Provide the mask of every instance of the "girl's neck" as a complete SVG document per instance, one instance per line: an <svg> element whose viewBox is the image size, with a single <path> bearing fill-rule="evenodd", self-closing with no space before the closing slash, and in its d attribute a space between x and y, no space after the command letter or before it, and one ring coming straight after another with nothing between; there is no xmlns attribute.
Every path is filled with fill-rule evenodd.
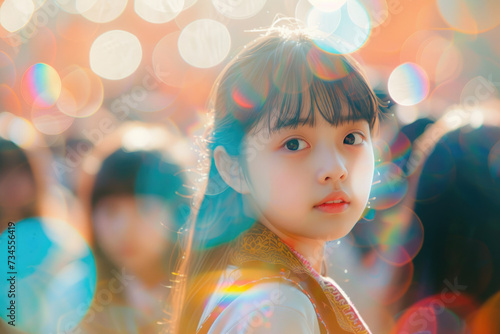
<svg viewBox="0 0 500 334"><path fill-rule="evenodd" d="M283 232L276 228L265 220L260 220L261 223L274 233L286 244L301 255L308 263L317 273L322 273L321 267L323 262L324 254L325 241L308 239L309 238L299 237L293 236Z"/></svg>

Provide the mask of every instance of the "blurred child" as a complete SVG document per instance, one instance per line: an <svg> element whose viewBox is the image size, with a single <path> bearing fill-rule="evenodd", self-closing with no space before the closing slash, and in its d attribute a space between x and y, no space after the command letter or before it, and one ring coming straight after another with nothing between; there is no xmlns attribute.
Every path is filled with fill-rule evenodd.
<svg viewBox="0 0 500 334"><path fill-rule="evenodd" d="M189 212L187 201L182 197L184 182L181 165L172 156L158 150L141 149L129 151L122 146L105 158L100 167L90 188L90 207L92 222L93 245L98 265L98 284L92 305L81 327L87 333L157 333L162 316L163 303L170 290L167 287L170 283L174 253L173 246L177 239L177 232Z"/></svg>

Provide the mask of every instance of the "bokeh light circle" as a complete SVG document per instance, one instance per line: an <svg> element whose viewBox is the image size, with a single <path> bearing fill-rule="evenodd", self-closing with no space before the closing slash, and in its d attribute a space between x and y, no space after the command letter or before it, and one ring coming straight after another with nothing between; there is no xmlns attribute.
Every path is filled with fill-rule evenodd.
<svg viewBox="0 0 500 334"><path fill-rule="evenodd" d="M370 16L371 27L374 28L379 26L385 22L389 17L390 13L389 12L389 7L386 0L359 0L364 6Z"/></svg>
<svg viewBox="0 0 500 334"><path fill-rule="evenodd" d="M392 142L390 147L392 156L392 162L404 171L406 168L406 163L410 156L411 152L412 144L409 138L403 132L399 132ZM411 108L410 106L406 108ZM407 176L402 176L405 177Z"/></svg>
<svg viewBox="0 0 500 334"><path fill-rule="evenodd" d="M12 32L17 31L22 28L30 21L35 9L34 4L32 0L5 0L2 4L0 8L0 23L7 31Z"/></svg>
<svg viewBox="0 0 500 334"><path fill-rule="evenodd" d="M307 18L311 10L314 8L311 3L308 2L308 0L298 0L298 1L295 7L295 17L301 21L303 22L307 22Z"/></svg>
<svg viewBox="0 0 500 334"><path fill-rule="evenodd" d="M410 124L414 122L418 119L420 118L420 109L415 106L408 106L398 105L394 108L395 110L395 114L398 120L402 125L406 125Z"/></svg>
<svg viewBox="0 0 500 334"><path fill-rule="evenodd" d="M78 12L81 13L85 12L92 9L92 8L96 3L96 2L100 0L74 0L75 2L75 6Z"/></svg>
<svg viewBox="0 0 500 334"><path fill-rule="evenodd" d="M108 0L104 1L100 0L94 1L93 7L88 5L84 2L88 2L88 0L86 0L81 4L79 4L81 1L77 4L77 9L82 8L86 11L80 12L82 16L91 21L98 23L105 23L113 21L121 15L125 9L127 5L127 0ZM84 9L90 8L87 10Z"/></svg>
<svg viewBox="0 0 500 334"><path fill-rule="evenodd" d="M52 219L35 217L20 221L15 224L15 231L10 233L6 229L0 236L0 244L7 245L10 236L15 233L16 245L16 259L15 263L16 279L16 290L20 293L16 294L16 326L19 330L31 333L55 333L60 332L60 328L70 330L82 320L92 300L95 291L96 281L96 268L94 258L89 247L77 231L68 224L64 222ZM7 293L1 293L0 298L0 307L5 310L10 302ZM3 267L7 268L7 257L3 256ZM6 312L1 312L0 317L7 321Z"/></svg>
<svg viewBox="0 0 500 334"><path fill-rule="evenodd" d="M57 105L61 112L73 117L87 117L93 114L101 107L103 100L103 87L100 78L90 70L75 65L62 79L62 88L60 96L57 102Z"/></svg>
<svg viewBox="0 0 500 334"><path fill-rule="evenodd" d="M91 47L90 52L90 64L92 71L103 78L111 80L119 80L127 77L136 71L140 64L142 59L142 48L139 39L134 35L128 32L121 30L113 30L104 33L95 39Z"/></svg>
<svg viewBox="0 0 500 334"><path fill-rule="evenodd" d="M349 0L347 3L347 12L351 21L356 25L361 28L368 28L371 26L370 19L369 15L366 9L359 1L355 0Z"/></svg>
<svg viewBox="0 0 500 334"><path fill-rule="evenodd" d="M5 84L0 84L0 112L7 111L15 115L21 115L22 111L21 104L17 95L12 88Z"/></svg>
<svg viewBox="0 0 500 334"><path fill-rule="evenodd" d="M196 69L184 61L179 52L177 45L180 32L173 32L162 38L156 45L153 51L152 59L154 74L157 78L168 85L176 87L183 87L185 83L186 77L191 70ZM201 77L198 75L194 75L195 79Z"/></svg>
<svg viewBox="0 0 500 334"><path fill-rule="evenodd" d="M17 145L25 149L29 148L35 143L36 139L36 131L32 124L25 119L20 117L14 117L11 121L8 127L7 132L8 136L6 137Z"/></svg>
<svg viewBox="0 0 500 334"><path fill-rule="evenodd" d="M54 107L42 109L38 108L33 108L31 115L31 120L36 129L42 133L49 135L58 135L62 133L70 127L74 123L74 118L67 115L63 113L55 106Z"/></svg>
<svg viewBox="0 0 500 334"><path fill-rule="evenodd" d="M500 24L500 2L497 0L484 0L480 1L468 0L437 0L438 10L447 23L453 28L459 31L472 34L475 34L489 30Z"/></svg>
<svg viewBox="0 0 500 334"><path fill-rule="evenodd" d="M390 147L388 143L384 140L380 138L378 138L375 142L374 140L373 146L374 158L376 162L376 166L383 163L392 161L392 152ZM378 173L376 168L374 173L380 177L380 173L379 171ZM374 178L375 182L376 178Z"/></svg>
<svg viewBox="0 0 500 334"><path fill-rule="evenodd" d="M35 6L35 10L39 9L41 7L45 4L47 0L33 0L34 6Z"/></svg>
<svg viewBox="0 0 500 334"><path fill-rule="evenodd" d="M468 294L467 286L458 284L456 276L454 280L448 281L448 278L442 284L447 283L451 288L445 287L438 293L419 300L402 311L398 318L396 323L391 332L392 333L426 333L430 334L453 333L459 333L464 331L464 327L468 328L470 333L498 333L489 328L484 331L470 331L469 318L467 318L467 326L465 325L466 321L464 318L467 314L472 315L478 309L478 305L472 296Z"/></svg>
<svg viewBox="0 0 500 334"><path fill-rule="evenodd" d="M320 36L314 40L314 43L327 52L338 54L348 54L356 51L362 47L366 42L370 34L371 28L370 16L364 6L356 0L349 0L339 9L340 13L340 22L335 30L328 36Z"/></svg>
<svg viewBox="0 0 500 334"><path fill-rule="evenodd" d="M340 24L342 11L338 10L330 12L325 12L313 7L308 13L306 22L308 27L316 30L327 36L331 34L336 31Z"/></svg>
<svg viewBox="0 0 500 334"><path fill-rule="evenodd" d="M418 104L426 98L429 92L429 80L425 71L418 65L414 63L408 62L396 67L391 74L388 81L388 91L394 101L399 104L408 106Z"/></svg>
<svg viewBox="0 0 500 334"><path fill-rule="evenodd" d="M217 65L225 59L229 52L231 44L231 39L230 34L226 26L217 21L209 19L201 19L193 22L186 26L182 31L178 40L178 47L180 55L186 62L195 67L202 68L209 68Z"/></svg>
<svg viewBox="0 0 500 334"><path fill-rule="evenodd" d="M38 108L48 108L54 105L59 97L61 90L61 80L56 70L49 65L42 63L38 63L31 66L24 74L21 80L21 89L22 95L26 102L31 105Z"/></svg>
<svg viewBox="0 0 500 334"><path fill-rule="evenodd" d="M401 201L406 194L408 186L405 176L401 168L391 162L385 162L376 166L376 172L375 174L379 176L373 179L379 179L380 182L378 182L371 187L370 198L375 198L370 201L371 207L377 210L384 210L394 206Z"/></svg>
<svg viewBox="0 0 500 334"><path fill-rule="evenodd" d="M482 76L475 76L467 82L464 86L460 95L460 105L465 111L470 113L479 110L484 102L490 99L492 99L498 96L498 92L497 85L490 80Z"/></svg>
<svg viewBox="0 0 500 334"><path fill-rule="evenodd" d="M198 0L185 0L184 3L184 10L185 10L191 7L196 4Z"/></svg>
<svg viewBox="0 0 500 334"><path fill-rule="evenodd" d="M246 1L238 0L240 1L228 0L212 0L214 7L223 15L229 18L234 19L246 19L255 16L265 5L267 0L258 0Z"/></svg>
<svg viewBox="0 0 500 334"><path fill-rule="evenodd" d="M53 0L57 6L66 12L72 14L80 14L80 12L77 7L78 3L77 4L77 0L70 0L72 1L64 0ZM95 0L91 0L90 3L94 3Z"/></svg>
<svg viewBox="0 0 500 334"><path fill-rule="evenodd" d="M168 22L174 19L184 8L185 4L185 0L172 0L168 1L160 0L134 0L134 9L137 14L143 19L148 22L153 23L159 24Z"/></svg>
<svg viewBox="0 0 500 334"><path fill-rule="evenodd" d="M401 266L411 262L421 249L423 242L423 226L418 216L410 209L404 206L399 206L386 210L378 211L376 220L370 223L362 224L360 236L369 244L374 248L380 258L389 263L396 266Z"/></svg>
<svg viewBox="0 0 500 334"><path fill-rule="evenodd" d="M346 2L346 0L308 0L310 4L314 6L316 8L324 12L332 12L337 10L341 8Z"/></svg>
<svg viewBox="0 0 500 334"><path fill-rule="evenodd" d="M463 58L459 49L453 42L442 37L433 39L428 45L421 50L419 63L426 71L431 79L438 83L453 79L458 75L459 75L463 67Z"/></svg>
<svg viewBox="0 0 500 334"><path fill-rule="evenodd" d="M9 137L8 132L9 127L12 120L17 117L11 113L10 112L0 111L0 137L3 138L7 138Z"/></svg>
<svg viewBox="0 0 500 334"><path fill-rule="evenodd" d="M463 66L463 58L459 49L453 41L453 30L444 31L426 30L419 30L407 38L400 50L400 57L401 63L411 62L419 65L424 69L429 78L429 81L437 85L443 82L454 78L459 74Z"/></svg>

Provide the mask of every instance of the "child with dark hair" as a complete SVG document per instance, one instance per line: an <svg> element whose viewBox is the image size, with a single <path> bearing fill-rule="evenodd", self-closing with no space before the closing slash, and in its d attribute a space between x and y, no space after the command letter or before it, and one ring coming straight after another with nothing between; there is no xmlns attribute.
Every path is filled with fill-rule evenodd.
<svg viewBox="0 0 500 334"><path fill-rule="evenodd" d="M188 221L175 294L170 304L180 311L172 316L169 329L177 333L369 333L369 329L346 294L328 275L323 256L326 242L346 236L365 212L374 173L374 154L372 144L372 131L378 121L380 103L353 57L336 53L327 40L319 43L301 27L276 24L263 35L248 45L228 63L214 85L210 107L211 122L202 141L205 145L204 159L200 164L202 172L198 194L193 199L193 214Z"/></svg>
<svg viewBox="0 0 500 334"><path fill-rule="evenodd" d="M177 240L177 233L189 212L188 203L182 195L185 181L182 175L182 168L172 157L156 150L144 150L130 151L120 148L104 159L90 188L90 204L94 253L98 264L98 284L91 308L83 322L81 328L88 333L158 333L164 301L169 291L166 286L170 284L173 260L176 256L173 245Z"/></svg>

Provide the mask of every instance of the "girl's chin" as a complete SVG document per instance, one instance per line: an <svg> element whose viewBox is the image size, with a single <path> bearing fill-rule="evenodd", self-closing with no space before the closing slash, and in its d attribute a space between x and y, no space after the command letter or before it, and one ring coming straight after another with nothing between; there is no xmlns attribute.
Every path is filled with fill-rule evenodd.
<svg viewBox="0 0 500 334"><path fill-rule="evenodd" d="M354 226L354 223L350 228L346 228L341 230L339 229L336 230L331 233L327 234L326 235L325 241L332 241L340 239L346 237L351 231Z"/></svg>

